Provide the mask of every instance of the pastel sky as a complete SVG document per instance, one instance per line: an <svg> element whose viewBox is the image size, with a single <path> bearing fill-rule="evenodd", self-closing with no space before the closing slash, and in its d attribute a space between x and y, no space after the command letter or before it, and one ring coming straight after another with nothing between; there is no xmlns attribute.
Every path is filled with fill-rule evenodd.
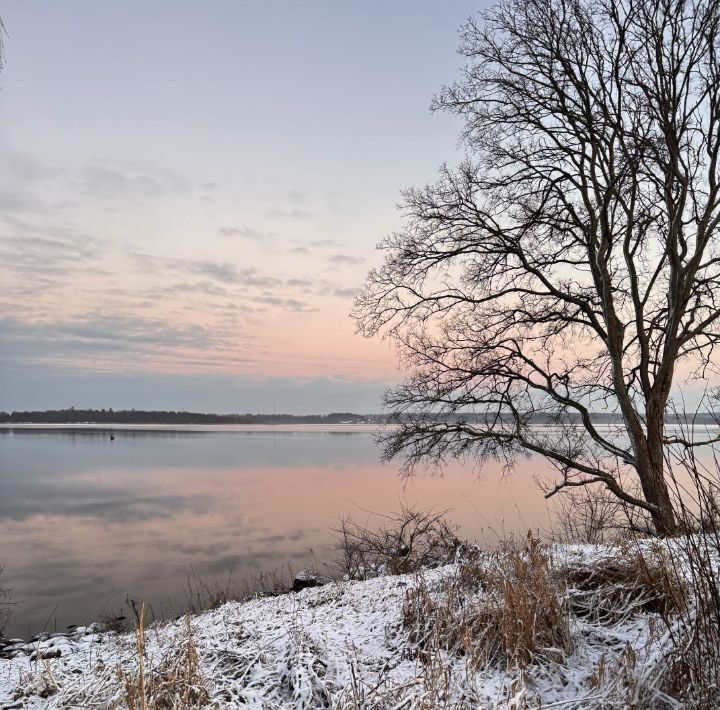
<svg viewBox="0 0 720 710"><path fill-rule="evenodd" d="M442 84L458 78L457 29L480 5L462 0L185 1L5 0L0 7L6 30L6 62L0 85L0 410L63 407L164 408L230 412L380 411L381 391L400 377L390 345L356 336L348 312L368 269L380 261L375 244L402 224L396 206L401 188L432 180L440 163L458 161L458 120L429 112L429 101Z"/></svg>

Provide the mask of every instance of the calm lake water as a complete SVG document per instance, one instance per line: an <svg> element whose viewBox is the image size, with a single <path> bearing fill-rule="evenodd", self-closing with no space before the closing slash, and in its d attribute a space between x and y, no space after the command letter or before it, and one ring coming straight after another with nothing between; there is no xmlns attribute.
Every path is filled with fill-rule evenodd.
<svg viewBox="0 0 720 710"><path fill-rule="evenodd" d="M506 479L497 466L487 465L479 478L469 466L455 465L442 478L420 475L406 484L397 476L397 467L381 464L371 427L222 427L208 428L114 427L114 442L107 427L0 427L0 560L6 585L19 605L5 633L26 637L43 629L62 630L69 624L87 624L107 613L120 612L128 595L150 603L164 614L180 613L190 569L207 582L237 578L283 567L295 570L332 558L333 527L344 514L364 523L374 521L367 511L380 513L398 510L402 502L450 510L449 519L461 526L460 535L490 545L499 534L549 528L549 514L533 478L547 466L535 458L525 461Z"/></svg>

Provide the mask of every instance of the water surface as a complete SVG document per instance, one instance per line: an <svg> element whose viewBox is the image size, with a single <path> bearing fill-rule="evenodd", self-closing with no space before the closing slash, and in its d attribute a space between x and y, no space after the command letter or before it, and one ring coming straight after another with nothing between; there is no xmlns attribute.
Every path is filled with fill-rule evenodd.
<svg viewBox="0 0 720 710"><path fill-rule="evenodd" d="M104 613L120 611L128 595L146 601L167 614L181 609L189 569L208 582L280 568L296 570L332 558L333 528L344 514L372 524L371 511L382 513L397 510L402 502L451 510L450 518L461 526L461 535L489 545L500 532L519 532L548 526L548 512L532 477L546 465L534 458L521 462L508 479L503 477L498 466L487 465L478 478L469 465L450 466L443 478L421 475L406 483L398 478L396 466L380 464L372 427L151 427L19 426L0 428L0 564L19 605L5 634L27 636L46 627L53 630L91 622Z"/></svg>

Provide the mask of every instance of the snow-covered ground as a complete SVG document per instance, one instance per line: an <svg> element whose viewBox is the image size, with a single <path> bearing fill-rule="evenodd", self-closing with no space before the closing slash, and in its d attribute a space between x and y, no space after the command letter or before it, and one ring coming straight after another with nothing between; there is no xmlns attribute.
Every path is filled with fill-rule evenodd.
<svg viewBox="0 0 720 710"><path fill-rule="evenodd" d="M139 654L137 635L100 633L93 626L68 637L48 638L17 650L16 657L0 661L0 708L127 708L127 696L140 685L140 656L143 660L142 677L146 686L164 683L169 689L162 707L198 706L224 708L372 708L394 710L446 708L567 708L623 707L640 686L652 688L667 641L658 616L637 604L616 615L568 615L572 642L569 648L521 669L495 663L474 669L466 657L435 647L419 653L403 623L403 606L409 591L422 584L431 591L442 589L459 571L455 564L413 575L379 577L365 581L341 581L287 595L233 603L193 617L144 629L145 654ZM555 551L555 565L582 568L618 551L586 546L567 546ZM179 679L186 678L184 691Z"/></svg>

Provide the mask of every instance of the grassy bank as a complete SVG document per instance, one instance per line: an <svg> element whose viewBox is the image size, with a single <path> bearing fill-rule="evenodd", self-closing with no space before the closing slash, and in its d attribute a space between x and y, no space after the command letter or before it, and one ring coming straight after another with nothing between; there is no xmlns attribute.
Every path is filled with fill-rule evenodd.
<svg viewBox="0 0 720 710"><path fill-rule="evenodd" d="M142 611L134 632L124 634L90 631L78 637L38 640L36 653L0 662L0 707L56 707L179 708L202 707L408 709L500 707L514 708L713 707L712 664L717 665L716 626L708 616L714 607L706 602L709 591L697 579L698 562L710 566L717 581L718 561L701 534L659 542L646 540L606 545L544 545L531 537L491 553L463 547L454 563L397 575L387 574L360 581L336 581L297 593L224 604L215 609L171 622L145 625Z"/></svg>

